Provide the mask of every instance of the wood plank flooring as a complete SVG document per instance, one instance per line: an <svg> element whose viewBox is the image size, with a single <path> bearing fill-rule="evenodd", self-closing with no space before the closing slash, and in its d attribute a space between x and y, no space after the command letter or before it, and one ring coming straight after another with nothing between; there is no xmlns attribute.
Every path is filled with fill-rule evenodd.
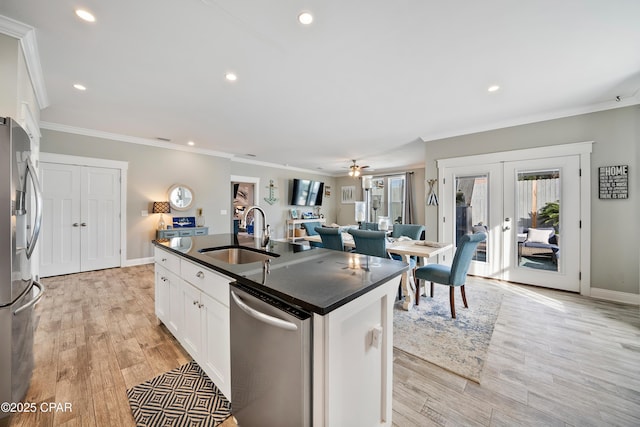
<svg viewBox="0 0 640 427"><path fill-rule="evenodd" d="M412 356L395 351L393 425L402 426L640 426L640 308L595 300L568 293L500 282L505 294L479 385ZM187 362L191 359L164 326L158 324L154 314L153 265L113 269L43 279L47 291L36 309L37 323L35 350L36 366L26 402L72 403L72 411L23 413L14 415L8 424L12 426L134 426L126 394L126 389ZM484 280L473 278L467 286L481 286ZM229 419L223 427L236 425Z"/></svg>

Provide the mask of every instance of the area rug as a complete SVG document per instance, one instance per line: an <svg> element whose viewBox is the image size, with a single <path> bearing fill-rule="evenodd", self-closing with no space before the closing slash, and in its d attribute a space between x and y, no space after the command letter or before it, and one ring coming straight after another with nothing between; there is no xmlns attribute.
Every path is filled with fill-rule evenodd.
<svg viewBox="0 0 640 427"><path fill-rule="evenodd" d="M230 403L202 370L196 362L192 361L180 367L156 377L146 382L127 390L130 406L137 426L185 426L214 427L218 425L230 415Z"/></svg>
<svg viewBox="0 0 640 427"><path fill-rule="evenodd" d="M456 319L451 318L449 298L449 287L435 284L434 298L421 296L419 305L408 311L403 310L400 302L396 303L394 310L394 347L405 352L425 360L463 377L478 383L503 297L502 293L497 286L485 281L467 282L465 289L469 308L464 308L459 288L455 290Z"/></svg>

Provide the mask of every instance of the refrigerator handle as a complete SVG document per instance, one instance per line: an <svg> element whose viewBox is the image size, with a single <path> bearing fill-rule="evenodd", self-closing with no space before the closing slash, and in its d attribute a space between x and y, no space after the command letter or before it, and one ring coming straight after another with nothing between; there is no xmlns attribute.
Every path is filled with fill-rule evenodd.
<svg viewBox="0 0 640 427"><path fill-rule="evenodd" d="M35 216L33 232L31 238L27 243L26 254L27 258L31 257L40 234L42 219L42 204L43 206L41 187L33 164L28 156L26 160L27 165L26 170L30 176L33 184L35 195ZM27 180L25 180L25 188L27 184ZM27 193L27 187L23 190Z"/></svg>
<svg viewBox="0 0 640 427"><path fill-rule="evenodd" d="M13 315L17 315L21 312L29 308L34 305L42 298L44 291L44 287L39 282L35 281L33 281L33 286L37 287L39 290L38 294L31 300L26 304L14 311Z"/></svg>
<svg viewBox="0 0 640 427"><path fill-rule="evenodd" d="M260 321L282 329L290 330L294 331L298 329L297 325L293 323L271 316L254 309L246 304L238 297L234 291L230 291L231 295L234 301L240 309L250 316Z"/></svg>

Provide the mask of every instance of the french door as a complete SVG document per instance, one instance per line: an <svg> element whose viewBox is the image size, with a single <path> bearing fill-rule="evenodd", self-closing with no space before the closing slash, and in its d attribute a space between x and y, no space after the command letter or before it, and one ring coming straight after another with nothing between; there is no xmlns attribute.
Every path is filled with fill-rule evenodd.
<svg viewBox="0 0 640 427"><path fill-rule="evenodd" d="M476 275L576 292L580 292L580 247L581 195L580 155L569 155L534 159L506 161L440 168L443 217L441 223L442 239L453 242L457 247L457 242L463 234L482 232L487 233L488 239L478 247L469 272Z"/></svg>

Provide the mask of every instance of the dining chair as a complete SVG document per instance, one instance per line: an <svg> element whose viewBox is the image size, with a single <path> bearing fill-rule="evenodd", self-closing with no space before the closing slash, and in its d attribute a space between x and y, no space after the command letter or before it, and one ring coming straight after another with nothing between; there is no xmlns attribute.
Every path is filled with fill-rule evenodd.
<svg viewBox="0 0 640 427"><path fill-rule="evenodd" d="M320 227L321 227L321 223L319 222L313 221L315 222L302 223L302 226L305 230L307 235L310 236L316 235L320 234L315 231L315 228ZM316 247L323 247L323 243L315 242L311 241L309 246Z"/></svg>
<svg viewBox="0 0 640 427"><path fill-rule="evenodd" d="M390 258L386 249L386 232L381 231L351 229L347 232L353 236L355 247L354 252L367 255L385 258Z"/></svg>
<svg viewBox="0 0 640 427"><path fill-rule="evenodd" d="M428 264L415 270L415 274L416 278L431 282L431 297L433 297L434 283L446 285L450 287L450 306L452 318L456 318L455 307L454 288L459 286L465 308L468 308L465 292L465 284L468 270L476 249L479 243L487 240L487 234L482 232L464 235L460 239L451 266L439 264Z"/></svg>
<svg viewBox="0 0 640 427"><path fill-rule="evenodd" d="M317 227L313 230L318 234L319 234L322 240L322 247L329 249L341 251L345 250L342 238L342 233L339 228L325 227Z"/></svg>

